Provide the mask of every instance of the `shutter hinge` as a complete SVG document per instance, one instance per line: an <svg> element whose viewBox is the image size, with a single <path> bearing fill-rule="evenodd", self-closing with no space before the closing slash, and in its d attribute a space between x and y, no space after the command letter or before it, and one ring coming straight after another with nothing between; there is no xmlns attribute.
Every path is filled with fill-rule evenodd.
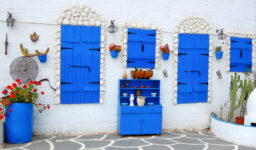
<svg viewBox="0 0 256 150"><path fill-rule="evenodd" d="M187 83L178 82L178 85L185 84L189 84Z"/></svg>
<svg viewBox="0 0 256 150"><path fill-rule="evenodd" d="M208 84L208 82L201 82L203 83L199 83L202 84Z"/></svg>
<svg viewBox="0 0 256 150"><path fill-rule="evenodd" d="M127 33L130 34L135 34L137 33L129 32Z"/></svg>
<svg viewBox="0 0 256 150"><path fill-rule="evenodd" d="M127 61L127 63L135 63L137 61Z"/></svg>
<svg viewBox="0 0 256 150"><path fill-rule="evenodd" d="M209 54L201 54L199 55L209 56Z"/></svg>
<svg viewBox="0 0 256 150"><path fill-rule="evenodd" d="M61 46L61 50L68 49L72 49L74 48L62 47Z"/></svg>
<svg viewBox="0 0 256 150"><path fill-rule="evenodd" d="M243 57L242 51L240 51L240 58Z"/></svg>
<svg viewBox="0 0 256 150"><path fill-rule="evenodd" d="M238 66L232 65L230 65L231 69L232 67L236 67Z"/></svg>
<svg viewBox="0 0 256 150"><path fill-rule="evenodd" d="M96 49L87 49L90 50L100 51L100 48Z"/></svg>
<svg viewBox="0 0 256 150"><path fill-rule="evenodd" d="M90 66L75 66L71 65L70 67L74 67L83 68L88 68L88 71L90 71Z"/></svg>
<svg viewBox="0 0 256 150"><path fill-rule="evenodd" d="M183 55L187 55L189 54L183 53L178 53L178 56Z"/></svg>
<svg viewBox="0 0 256 150"><path fill-rule="evenodd" d="M61 84L71 84L73 83L67 82L61 82Z"/></svg>
<svg viewBox="0 0 256 150"><path fill-rule="evenodd" d="M251 45L253 43L251 42L244 42L247 44Z"/></svg>
<svg viewBox="0 0 256 150"><path fill-rule="evenodd" d="M147 34L147 36L156 36L156 34Z"/></svg>
<svg viewBox="0 0 256 150"><path fill-rule="evenodd" d="M238 41L231 40L231 43L238 43Z"/></svg>
<svg viewBox="0 0 256 150"><path fill-rule="evenodd" d="M155 64L155 61L151 61L153 62L146 62L149 63Z"/></svg>
<svg viewBox="0 0 256 150"><path fill-rule="evenodd" d="M90 82L88 83L95 84L100 84L100 82Z"/></svg>

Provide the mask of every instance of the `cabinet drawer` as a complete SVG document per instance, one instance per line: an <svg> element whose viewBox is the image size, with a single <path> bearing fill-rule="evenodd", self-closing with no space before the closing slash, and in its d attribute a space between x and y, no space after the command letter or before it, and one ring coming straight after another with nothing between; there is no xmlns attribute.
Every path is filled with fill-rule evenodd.
<svg viewBox="0 0 256 150"><path fill-rule="evenodd" d="M154 106L121 106L120 109L121 111L119 112L124 113L131 114L142 113L140 114L145 113L162 113L162 106L160 105L156 105Z"/></svg>

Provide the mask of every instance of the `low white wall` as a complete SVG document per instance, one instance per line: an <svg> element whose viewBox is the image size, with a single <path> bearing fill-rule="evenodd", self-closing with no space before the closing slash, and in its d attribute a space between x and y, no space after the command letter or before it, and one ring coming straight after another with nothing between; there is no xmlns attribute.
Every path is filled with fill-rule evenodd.
<svg viewBox="0 0 256 150"><path fill-rule="evenodd" d="M211 123L210 128L212 133L215 134L218 138L237 144L241 145L255 147L256 149L256 141L255 143L256 135L256 127L255 127L240 125L232 123L217 119L216 116L217 115L212 115L211 118Z"/></svg>

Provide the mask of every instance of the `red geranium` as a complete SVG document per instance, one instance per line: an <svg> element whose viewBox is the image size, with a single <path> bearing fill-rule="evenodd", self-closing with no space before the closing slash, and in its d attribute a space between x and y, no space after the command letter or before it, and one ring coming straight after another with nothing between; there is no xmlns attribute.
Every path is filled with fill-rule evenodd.
<svg viewBox="0 0 256 150"><path fill-rule="evenodd" d="M42 91L41 94L44 95L44 91Z"/></svg>
<svg viewBox="0 0 256 150"><path fill-rule="evenodd" d="M37 89L34 89L33 92L37 92Z"/></svg>
<svg viewBox="0 0 256 150"><path fill-rule="evenodd" d="M11 98L15 98L15 95L10 95L9 97Z"/></svg>
<svg viewBox="0 0 256 150"><path fill-rule="evenodd" d="M11 85L15 88L18 86L16 85L18 84L14 83Z"/></svg>
<svg viewBox="0 0 256 150"><path fill-rule="evenodd" d="M9 112L12 112L12 109L9 109Z"/></svg>
<svg viewBox="0 0 256 150"><path fill-rule="evenodd" d="M4 90L3 89L2 94L6 94L7 92L8 91Z"/></svg>
<svg viewBox="0 0 256 150"><path fill-rule="evenodd" d="M27 85L23 85L23 88L26 89L27 87Z"/></svg>
<svg viewBox="0 0 256 150"><path fill-rule="evenodd" d="M20 79L16 79L15 81L19 83L20 81Z"/></svg>

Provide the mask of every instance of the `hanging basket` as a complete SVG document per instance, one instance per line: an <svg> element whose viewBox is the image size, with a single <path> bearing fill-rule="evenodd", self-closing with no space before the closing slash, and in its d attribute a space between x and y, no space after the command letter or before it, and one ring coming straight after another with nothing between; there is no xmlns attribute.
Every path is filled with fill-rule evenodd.
<svg viewBox="0 0 256 150"><path fill-rule="evenodd" d="M31 141L32 141L33 125L33 107L31 103L12 103L8 108L6 112L7 112L7 114L5 124L6 141L9 143L16 143L14 144L21 143L25 143ZM11 108L12 112L8 112Z"/></svg>
<svg viewBox="0 0 256 150"><path fill-rule="evenodd" d="M216 59L222 59L223 53L223 51L216 51L215 56L216 54Z"/></svg>
<svg viewBox="0 0 256 150"><path fill-rule="evenodd" d="M117 58L118 56L118 52L120 51L112 50L110 51L112 58Z"/></svg>
<svg viewBox="0 0 256 150"><path fill-rule="evenodd" d="M40 62L43 63L45 63L47 59L47 55L39 55L38 57Z"/></svg>
<svg viewBox="0 0 256 150"><path fill-rule="evenodd" d="M162 53L162 56L163 60L168 60L170 55L170 53Z"/></svg>

